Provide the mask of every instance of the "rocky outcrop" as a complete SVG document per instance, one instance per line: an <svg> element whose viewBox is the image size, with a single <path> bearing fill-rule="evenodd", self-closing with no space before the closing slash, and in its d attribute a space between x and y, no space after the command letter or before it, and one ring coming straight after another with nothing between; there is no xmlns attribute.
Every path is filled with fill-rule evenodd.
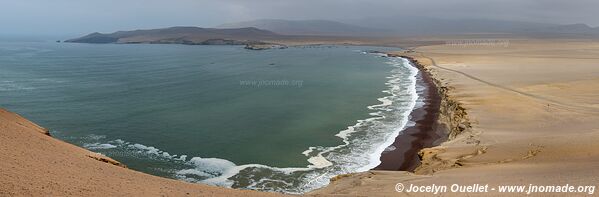
<svg viewBox="0 0 599 197"><path fill-rule="evenodd" d="M106 163L117 166L125 168L127 168L127 166L111 158L98 153L88 154L87 156L93 159Z"/></svg>
<svg viewBox="0 0 599 197"><path fill-rule="evenodd" d="M278 44L260 43L251 43L249 44L245 44L247 45L243 48L250 50L260 50L277 49L283 49L287 48L287 46Z"/></svg>
<svg viewBox="0 0 599 197"><path fill-rule="evenodd" d="M437 88L441 100L439 116L437 120L439 125L441 125L447 133L447 141L452 141L462 134L469 132L472 128L471 123L466 110L456 99L451 96L451 88L441 81L435 75L427 66L421 63L414 57L406 55L388 54L390 56L406 58L422 71L431 76L433 82ZM414 171L415 174L431 174L437 171L461 166L460 161L460 157L452 159L444 159L439 157L439 155L447 150L442 146L436 146L438 147L425 148L419 151L418 153L421 163ZM477 147L475 152L471 154L465 155L462 157L468 157L484 153L486 151L486 147Z"/></svg>
<svg viewBox="0 0 599 197"><path fill-rule="evenodd" d="M243 45L249 42L249 41L230 40L228 40L230 39L209 39L199 43L201 45Z"/></svg>
<svg viewBox="0 0 599 197"><path fill-rule="evenodd" d="M66 40L65 42L85 43L103 44L104 43L116 43L119 39L119 37L107 34L103 34L96 32L91 34L75 39Z"/></svg>
<svg viewBox="0 0 599 197"><path fill-rule="evenodd" d="M445 126L448 130L448 140L452 140L465 131L471 128L471 124L467 113L465 108L458 102L449 95L450 88L443 86L439 86L438 91L442 98L441 106L440 110L441 114L439 118L441 123L447 125ZM437 84L442 83L437 80L435 80Z"/></svg>
<svg viewBox="0 0 599 197"><path fill-rule="evenodd" d="M471 129L471 125L466 109L455 99L450 95L451 88L446 85L436 77L434 75L428 68L413 57L408 56L394 55L396 56L408 59L417 67L423 72L425 72L429 75L431 75L434 82L437 88L438 92L441 97L440 115L438 121L445 127L448 134L448 141L455 139L457 136L467 130Z"/></svg>

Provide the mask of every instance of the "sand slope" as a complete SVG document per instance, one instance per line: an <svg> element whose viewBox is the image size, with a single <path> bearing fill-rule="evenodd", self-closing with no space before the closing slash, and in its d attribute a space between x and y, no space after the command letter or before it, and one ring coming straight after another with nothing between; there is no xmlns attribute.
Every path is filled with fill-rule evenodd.
<svg viewBox="0 0 599 197"><path fill-rule="evenodd" d="M450 95L464 106L474 127L438 147L424 150L427 154L425 163L415 173L374 171L356 174L336 181L326 188L313 192L314 195L338 195L385 196L398 195L393 188L397 183L421 185L481 184L500 185L527 185L531 184L550 185L599 185L599 96L599 42L588 40L511 40L508 46L458 46L440 45L420 47L413 53L397 53L410 56L427 65L435 76L450 87ZM402 193L406 195L425 195L426 193ZM496 191L482 194L499 195ZM445 193L445 195L464 195L453 193Z"/></svg>
<svg viewBox="0 0 599 197"><path fill-rule="evenodd" d="M384 171L371 171L342 177L327 187L308 194L320 196L399 196L394 188L397 183L423 185L479 184L502 185L526 185L530 184L547 185L599 185L599 75L599 43L591 40L511 40L508 47L498 46L456 46L440 45L420 47L413 53L399 53L413 57L430 68L436 78L448 86L451 99L459 101L468 113L472 127L441 146L423 150L425 162L415 173ZM107 158L102 158L91 152L45 135L46 130L10 112L0 109L0 196L227 196L273 196L277 194L235 190L189 183L152 176L114 165L118 163ZM425 193L401 193L405 195L433 195ZM459 193L445 193L445 195L464 195ZM500 195L492 192L485 195Z"/></svg>
<svg viewBox="0 0 599 197"><path fill-rule="evenodd" d="M110 161L111 160L84 149L53 138L45 134L45 129L13 113L0 109L0 196L279 196L278 194L236 190L183 182L154 176L138 172L100 161L89 156Z"/></svg>

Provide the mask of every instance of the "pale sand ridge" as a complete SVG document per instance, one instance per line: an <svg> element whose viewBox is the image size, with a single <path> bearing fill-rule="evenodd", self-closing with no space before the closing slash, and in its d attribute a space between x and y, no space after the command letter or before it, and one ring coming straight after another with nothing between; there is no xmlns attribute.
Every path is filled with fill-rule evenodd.
<svg viewBox="0 0 599 197"><path fill-rule="evenodd" d="M507 47L491 46L459 46L439 45L418 47L414 53L397 52L412 57L428 67L433 75L448 87L448 98L460 102L473 126L440 146L423 150L423 164L414 173L385 171L373 171L340 177L329 186L308 194L327 196L363 196L434 195L426 193L396 193L395 188L396 183L423 185L479 184L502 185L599 185L599 86L599 42L592 40L531 40L513 39ZM152 176L114 165L118 162L45 135L47 130L11 112L0 110L0 188L0 196L211 196L262 196L275 194L236 190L189 183ZM465 195L458 193L445 193L444 195ZM500 195L492 192L480 195Z"/></svg>
<svg viewBox="0 0 599 197"><path fill-rule="evenodd" d="M117 162L111 159L53 138L44 134L47 130L11 112L0 108L0 196L282 196L278 194L237 190L190 183L153 176L100 161Z"/></svg>

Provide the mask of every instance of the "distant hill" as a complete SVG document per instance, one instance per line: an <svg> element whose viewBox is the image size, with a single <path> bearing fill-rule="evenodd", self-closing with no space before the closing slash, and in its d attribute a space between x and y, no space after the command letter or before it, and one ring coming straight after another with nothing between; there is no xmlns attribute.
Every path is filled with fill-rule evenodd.
<svg viewBox="0 0 599 197"><path fill-rule="evenodd" d="M393 20L391 18L367 19L348 21L344 23L321 20L306 20L302 21L282 20L259 20L221 25L217 28L183 27L127 31L120 31L112 33L94 33L78 38L68 40L64 42L89 43L149 43L172 44L211 45L257 45L272 46L268 44L283 43L287 41L298 43L308 40L332 41L343 41L347 36L360 37L369 37L437 35L478 34L483 35L487 34L502 35L522 35L536 37L561 37L568 38L576 37L595 38L599 37L599 28L594 28L584 24L574 24L564 25L515 21L507 21L480 19L463 19L459 20L439 19L421 17L405 18L398 17Z"/></svg>
<svg viewBox="0 0 599 197"><path fill-rule="evenodd" d="M231 44L235 45L240 44L256 43L260 40L280 37L280 35L273 32L252 27L242 28L221 29L211 28L189 27L172 27L170 28L142 30L126 31L120 31L108 34L94 33L78 38L67 40L64 42L85 43L154 43L177 44L203 44L208 45Z"/></svg>
<svg viewBox="0 0 599 197"><path fill-rule="evenodd" d="M253 27L268 30L279 34L288 35L315 36L374 36L384 34L388 31L380 28L368 28L339 22L324 20L291 20L269 19L263 19L261 20L256 20L224 24L217 27L220 28L238 28Z"/></svg>
<svg viewBox="0 0 599 197"><path fill-rule="evenodd" d="M599 28L597 27L593 28L585 24L569 24L567 25L558 25L545 28L531 30L531 31L540 32L550 32L564 34L578 34L595 35L599 35Z"/></svg>
<svg viewBox="0 0 599 197"><path fill-rule="evenodd" d="M377 28L384 27L398 35L404 36L421 35L436 35L459 34L506 34L529 35L537 35L570 36L574 35L583 36L599 36L599 28L592 28L584 24L574 24L566 25L521 21L496 20L492 19L445 19L425 17L405 16L396 16L392 17L370 18L348 20L343 22L370 28Z"/></svg>
<svg viewBox="0 0 599 197"><path fill-rule="evenodd" d="M402 16L395 16L397 17L374 18L358 19L347 21L345 22L352 24L360 25L373 28L380 27L385 27L401 35L433 35L456 34L496 33L521 33L528 29L534 29L553 27L556 24L550 24L530 22L494 20L486 19L444 19L424 17Z"/></svg>
<svg viewBox="0 0 599 197"><path fill-rule="evenodd" d="M225 24L218 26L220 28L233 28L254 27L274 32L279 34L286 35L317 36L346 36L369 37L402 36L429 35L481 34L508 34L542 36L599 36L599 28L593 28L583 24L574 24L566 25L521 21L516 21L485 19L445 19L425 17L405 16L396 16L394 17L366 18L360 19L346 20L342 22L323 20L291 20L269 19L256 20Z"/></svg>

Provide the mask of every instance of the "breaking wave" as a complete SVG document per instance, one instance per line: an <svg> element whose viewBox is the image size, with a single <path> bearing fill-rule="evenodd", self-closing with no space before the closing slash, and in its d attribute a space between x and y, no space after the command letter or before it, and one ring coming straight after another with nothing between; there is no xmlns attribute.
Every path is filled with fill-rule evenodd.
<svg viewBox="0 0 599 197"><path fill-rule="evenodd" d="M367 107L373 111L368 119L358 120L355 125L350 126L335 135L342 139L342 144L332 147L324 147L320 146L310 147L302 153L310 164L301 168L280 168L257 164L238 165L226 159L194 157L188 159L188 155L175 155L151 146L129 142L120 139L108 141L103 137L93 136L95 142L85 143L83 147L93 150L103 151L111 150L105 153L111 157L110 151L126 152L143 156L150 156L157 159L178 163L177 169L166 169L171 173L172 177L190 182L195 182L228 187L280 192L295 194L301 194L327 185L332 177L342 174L366 171L380 165L380 157L383 152L395 149L392 145L396 136L406 127L410 125L409 114L420 104L417 91L422 88L417 85L417 78L418 70L407 60L402 58L386 57L389 65L394 67L386 83L387 89L383 91L388 95L378 99L381 103ZM105 141L101 144L98 140Z"/></svg>

